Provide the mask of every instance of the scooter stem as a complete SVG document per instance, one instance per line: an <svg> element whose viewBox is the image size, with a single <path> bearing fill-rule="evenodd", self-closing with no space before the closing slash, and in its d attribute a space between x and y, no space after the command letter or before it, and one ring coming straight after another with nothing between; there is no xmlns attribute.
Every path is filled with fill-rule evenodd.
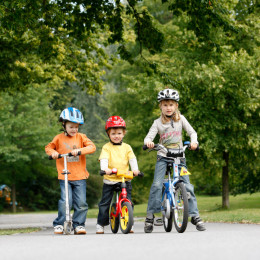
<svg viewBox="0 0 260 260"><path fill-rule="evenodd" d="M64 170L65 186L65 198L66 214L66 221L70 221L70 213L69 204L68 187L68 178L67 161L67 156L65 156L64 159Z"/></svg>

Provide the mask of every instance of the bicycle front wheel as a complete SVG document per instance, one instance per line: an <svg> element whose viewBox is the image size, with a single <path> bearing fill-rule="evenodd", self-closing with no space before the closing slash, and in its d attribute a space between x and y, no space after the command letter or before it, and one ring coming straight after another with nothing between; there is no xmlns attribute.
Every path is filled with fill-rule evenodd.
<svg viewBox="0 0 260 260"><path fill-rule="evenodd" d="M110 224L111 230L113 233L117 233L119 228L119 217L120 216L116 217L111 214L114 213L115 215L116 211L116 203L114 203L111 205L110 212Z"/></svg>
<svg viewBox="0 0 260 260"><path fill-rule="evenodd" d="M174 218L174 222L177 232L182 233L186 230L188 222L188 205L187 192L185 187L183 183L181 182L176 184L174 196L175 201Z"/></svg>
<svg viewBox="0 0 260 260"><path fill-rule="evenodd" d="M120 219L120 227L121 231L125 234L129 233L133 225L133 212L132 205L128 202L123 202L122 205L122 215Z"/></svg>
<svg viewBox="0 0 260 260"><path fill-rule="evenodd" d="M173 214L170 205L169 199L167 199L167 194L164 194L163 200L162 203L162 215L164 228L166 232L171 232L172 228Z"/></svg>

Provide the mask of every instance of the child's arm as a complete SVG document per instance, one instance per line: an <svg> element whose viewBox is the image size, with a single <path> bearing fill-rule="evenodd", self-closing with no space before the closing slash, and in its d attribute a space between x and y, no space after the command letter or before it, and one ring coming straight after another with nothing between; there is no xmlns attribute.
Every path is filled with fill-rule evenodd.
<svg viewBox="0 0 260 260"><path fill-rule="evenodd" d="M78 149L80 150L82 155L94 153L96 151L96 147L94 143L88 138L87 137L86 135L82 134L83 142L83 148ZM76 154L77 156L77 152L75 152ZM75 150L77 150L76 148Z"/></svg>
<svg viewBox="0 0 260 260"><path fill-rule="evenodd" d="M112 170L108 168L108 159L101 159L100 162L100 169L106 172L106 174L110 175L112 172Z"/></svg>
<svg viewBox="0 0 260 260"><path fill-rule="evenodd" d="M153 148L154 146L154 145L153 141L158 132L158 129L156 121L155 120L149 131L147 135L144 140L144 144L148 146L148 148Z"/></svg>
<svg viewBox="0 0 260 260"><path fill-rule="evenodd" d="M137 159L135 158L133 158L129 160L129 163L131 167L132 172L133 170L133 175L136 176L141 172L139 170L138 167Z"/></svg>
<svg viewBox="0 0 260 260"><path fill-rule="evenodd" d="M59 154L56 150L56 139L54 138L49 144L45 146L45 151L47 155L52 156L53 159L57 159Z"/></svg>
<svg viewBox="0 0 260 260"><path fill-rule="evenodd" d="M186 118L182 115L181 118L182 116L182 125L184 129L190 137L191 141L191 147L190 149L192 150L196 150L198 146L197 135L196 131L193 128L189 123Z"/></svg>

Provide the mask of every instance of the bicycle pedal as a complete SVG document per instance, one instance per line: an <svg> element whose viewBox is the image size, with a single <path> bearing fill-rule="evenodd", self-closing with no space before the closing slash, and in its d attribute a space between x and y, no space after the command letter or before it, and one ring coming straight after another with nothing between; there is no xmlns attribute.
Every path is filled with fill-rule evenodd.
<svg viewBox="0 0 260 260"><path fill-rule="evenodd" d="M163 225L163 221L162 218L158 217L160 218L155 218L154 222L154 226L162 226Z"/></svg>

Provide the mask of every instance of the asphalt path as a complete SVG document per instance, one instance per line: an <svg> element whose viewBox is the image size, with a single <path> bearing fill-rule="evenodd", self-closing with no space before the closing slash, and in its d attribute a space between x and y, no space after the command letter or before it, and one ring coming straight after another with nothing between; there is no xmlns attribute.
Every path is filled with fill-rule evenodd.
<svg viewBox="0 0 260 260"><path fill-rule="evenodd" d="M260 225L246 224L206 223L207 230L203 232L196 231L196 227L189 223L187 230L184 233L180 234L173 228L172 232L166 233L163 227L154 227L153 233L149 234L144 233L143 229L144 225L142 219L135 219L134 234L122 234L120 230L117 235L110 232L110 228L106 227L104 235L97 235L95 232L96 219L87 219L86 224L87 235L54 235L51 225L56 214L19 214L13 215L0 215L0 229L11 228L41 227L41 231L31 233L0 236L0 259L5 260L53 260L81 259L96 260L117 260L140 259L145 260L162 259L167 258L185 260L219 260L231 259L238 260L256 260L260 259Z"/></svg>

